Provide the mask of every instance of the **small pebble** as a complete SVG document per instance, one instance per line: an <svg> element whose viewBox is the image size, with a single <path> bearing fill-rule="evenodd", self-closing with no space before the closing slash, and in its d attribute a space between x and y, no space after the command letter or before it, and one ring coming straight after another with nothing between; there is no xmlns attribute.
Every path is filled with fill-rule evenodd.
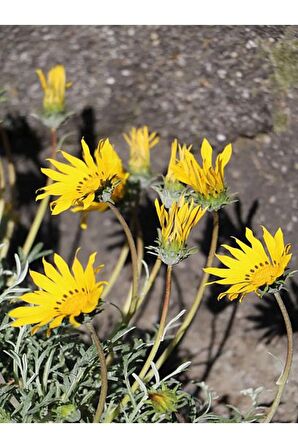
<svg viewBox="0 0 298 448"><path fill-rule="evenodd" d="M257 48L257 45L255 41L251 40L249 40L246 44L246 48L248 49Z"/></svg>
<svg viewBox="0 0 298 448"><path fill-rule="evenodd" d="M175 72L175 76L178 78L182 78L184 76L184 72L180 70L179 70Z"/></svg>
<svg viewBox="0 0 298 448"><path fill-rule="evenodd" d="M125 77L126 77L130 76L131 72L131 71L127 69L123 69L122 71L121 69L121 75Z"/></svg>
<svg viewBox="0 0 298 448"><path fill-rule="evenodd" d="M271 137L268 135L264 135L263 138L263 142L264 144L268 144L268 146L271 142Z"/></svg>
<svg viewBox="0 0 298 448"><path fill-rule="evenodd" d="M250 92L248 90L244 90L242 93L242 97L246 99L249 99L250 96Z"/></svg>
<svg viewBox="0 0 298 448"><path fill-rule="evenodd" d="M269 199L269 203L272 204L276 203L276 196L271 196Z"/></svg>
<svg viewBox="0 0 298 448"><path fill-rule="evenodd" d="M152 41L157 40L159 39L159 35L155 32L152 32L150 35L151 40L154 40Z"/></svg>
<svg viewBox="0 0 298 448"><path fill-rule="evenodd" d="M289 233L290 232L293 230L293 224L294 223L290 222L286 225L286 229Z"/></svg>
<svg viewBox="0 0 298 448"><path fill-rule="evenodd" d="M205 65L206 70L208 73L212 73L213 69L212 64L209 62L208 61Z"/></svg>
<svg viewBox="0 0 298 448"><path fill-rule="evenodd" d="M112 77L108 77L110 78L107 78L106 82L108 85L112 85L115 84L115 79Z"/></svg>
<svg viewBox="0 0 298 448"><path fill-rule="evenodd" d="M234 179L238 179L242 176L241 175L240 171L234 169L231 174Z"/></svg>
<svg viewBox="0 0 298 448"><path fill-rule="evenodd" d="M217 140L221 142L226 140L226 136L223 134L219 134L221 133L217 134L216 139L217 137Z"/></svg>
<svg viewBox="0 0 298 448"><path fill-rule="evenodd" d="M281 168L281 172L284 174L287 173L288 169L287 166L283 165Z"/></svg>
<svg viewBox="0 0 298 448"><path fill-rule="evenodd" d="M224 79L226 77L227 71L223 69L219 69L217 72L218 76L222 79Z"/></svg>

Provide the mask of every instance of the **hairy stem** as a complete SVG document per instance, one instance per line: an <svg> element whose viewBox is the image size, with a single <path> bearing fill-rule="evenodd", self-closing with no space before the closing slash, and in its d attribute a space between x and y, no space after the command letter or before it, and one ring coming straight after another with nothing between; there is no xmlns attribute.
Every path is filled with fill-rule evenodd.
<svg viewBox="0 0 298 448"><path fill-rule="evenodd" d="M40 227L44 217L50 200L50 196L43 198L40 203L36 214L30 229L23 247L23 252L26 257L28 255L34 243L35 239ZM56 158L57 142L57 130L53 128L51 130L51 158ZM48 178L47 186L51 184L52 180Z"/></svg>
<svg viewBox="0 0 298 448"><path fill-rule="evenodd" d="M101 387L99 399L97 408L94 416L93 423L99 423L102 413L104 409L104 406L106 399L108 387L108 382L107 369L104 352L99 339L93 326L91 323L87 323L87 327L89 331L94 345L97 351L100 364Z"/></svg>
<svg viewBox="0 0 298 448"><path fill-rule="evenodd" d="M122 226L125 233L129 247L131 255L132 265L132 290L130 307L125 319L126 323L128 323L131 317L134 313L135 308L138 298L139 269L138 266L138 257L136 248L132 234L125 220L119 210L112 203L108 202L109 207L113 212Z"/></svg>
<svg viewBox="0 0 298 448"><path fill-rule="evenodd" d="M161 367L181 340L185 335L189 328L197 312L202 300L206 284L209 278L209 273L204 272L200 283L197 292L196 296L192 305L185 317L174 338L168 346L160 356L156 363L157 370ZM212 237L208 256L205 268L206 267L210 267L212 265L217 245L219 228L219 223L218 212L213 212L213 226ZM152 369L148 374L145 379L147 382L153 375Z"/></svg>
<svg viewBox="0 0 298 448"><path fill-rule="evenodd" d="M139 221L135 211L134 217L134 221L136 229L137 236L136 239L136 246L138 261L139 279L141 276L142 266L142 262L144 255L144 248L142 232L141 230ZM132 286L131 286L128 293L126 300L122 309L124 317L125 316L127 316L129 312L131 304L132 290ZM133 314L136 312L137 308L137 304L139 300L139 297L138 297Z"/></svg>
<svg viewBox="0 0 298 448"><path fill-rule="evenodd" d="M292 363L293 353L293 333L290 319L287 311L279 292L275 292L274 295L276 300L278 304L284 320L286 328L287 336L287 353L286 360L283 372L277 383L278 385L278 390L271 406L267 415L264 420L264 423L270 423L279 405L286 384L290 373Z"/></svg>
<svg viewBox="0 0 298 448"><path fill-rule="evenodd" d="M157 258L155 263L149 276L145 282L145 283L141 291L139 299L136 306L136 312L142 304L150 290L160 270L162 264L161 259Z"/></svg>
<svg viewBox="0 0 298 448"><path fill-rule="evenodd" d="M162 341L164 331L169 308L171 289L172 267L168 265L166 275L166 280L164 300L162 310L159 327L156 335L154 343L149 354L141 371L138 376L142 381L150 368L152 360L153 361L156 354ZM119 413L121 409L125 407L130 400L129 394L126 394L119 405L107 416L106 421L108 423L112 422ZM138 381L135 381L131 388L131 393L134 393L138 389L139 385Z"/></svg>

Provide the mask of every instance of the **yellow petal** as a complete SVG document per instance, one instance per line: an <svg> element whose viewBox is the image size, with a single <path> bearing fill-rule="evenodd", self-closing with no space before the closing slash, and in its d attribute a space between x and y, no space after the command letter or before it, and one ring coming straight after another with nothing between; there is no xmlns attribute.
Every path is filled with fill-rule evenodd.
<svg viewBox="0 0 298 448"><path fill-rule="evenodd" d="M60 198L54 201L50 204L51 210L52 215L57 215L67 210L72 206L72 202L71 198L67 198L63 197L64 198ZM40 198L43 195L39 195Z"/></svg>
<svg viewBox="0 0 298 448"><path fill-rule="evenodd" d="M65 152L66 151L61 151L61 153L65 159L71 163L74 167L79 169L83 171L88 173L88 168L86 164L80 159L70 154Z"/></svg>
<svg viewBox="0 0 298 448"><path fill-rule="evenodd" d="M54 268L52 264L48 263L44 258L42 260L44 268L45 273L47 277L51 279L53 282L58 283L63 282L63 276Z"/></svg>
<svg viewBox="0 0 298 448"><path fill-rule="evenodd" d="M43 71L40 69L36 69L35 71L37 75L39 78L40 83L43 90L45 91L47 88L47 83L46 78Z"/></svg>
<svg viewBox="0 0 298 448"><path fill-rule="evenodd" d="M76 168L68 164L52 159L45 159L48 161L55 167L60 171L65 174L71 174L75 175L76 173Z"/></svg>
<svg viewBox="0 0 298 448"><path fill-rule="evenodd" d="M54 256L54 261L64 280L65 289L71 289L75 287L76 283L72 274L71 273L67 264L65 261L59 254L55 253Z"/></svg>
<svg viewBox="0 0 298 448"><path fill-rule="evenodd" d="M93 288L95 284L95 277L94 270L93 266L95 261L96 255L97 253L95 252L90 255L87 266L85 270L86 281L90 288Z"/></svg>
<svg viewBox="0 0 298 448"><path fill-rule="evenodd" d="M84 139L84 138L81 139L81 143L83 150L83 157L88 167L92 172L93 173L97 171L97 166L96 166L92 157L88 146Z"/></svg>
<svg viewBox="0 0 298 448"><path fill-rule="evenodd" d="M57 327L61 325L62 321L65 316L64 315L60 315L60 316L55 317L49 325L49 328L52 329Z"/></svg>
<svg viewBox="0 0 298 448"><path fill-rule="evenodd" d="M203 162L203 166L208 170L212 165L212 156L213 150L210 144L206 138L204 138L201 147L201 154Z"/></svg>
<svg viewBox="0 0 298 448"><path fill-rule="evenodd" d="M44 290L47 291L52 294L57 294L59 293L59 289L56 284L44 275L38 272L32 271L30 269L30 275L35 284Z"/></svg>
<svg viewBox="0 0 298 448"><path fill-rule="evenodd" d="M253 234L252 230L248 228L246 228L246 237L251 244L253 250L255 254L259 257L261 261L266 260L268 259L267 255L262 244Z"/></svg>
<svg viewBox="0 0 298 448"><path fill-rule="evenodd" d="M277 256L276 242L275 239L264 226L262 226L263 232L263 238L267 247L270 257L272 261L276 260Z"/></svg>
<svg viewBox="0 0 298 448"><path fill-rule="evenodd" d="M63 181L65 178L65 174L60 173L52 169L45 168L41 168L42 173L49 177L49 178L54 180L57 181Z"/></svg>

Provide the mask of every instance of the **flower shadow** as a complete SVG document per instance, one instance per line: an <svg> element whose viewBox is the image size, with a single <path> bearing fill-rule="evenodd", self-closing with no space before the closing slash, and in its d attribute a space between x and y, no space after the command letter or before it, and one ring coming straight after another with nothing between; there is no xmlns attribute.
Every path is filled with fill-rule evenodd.
<svg viewBox="0 0 298 448"><path fill-rule="evenodd" d="M35 193L37 189L43 187L45 182L44 177L40 171L40 153L43 148L41 138L38 134L30 125L24 116L17 114L16 115L8 114L5 118L2 128L6 137L8 149L12 158L16 174L14 213L15 220L17 224L17 231L15 231L11 239L9 258L13 258L13 254L17 252L17 248L23 245L39 204L35 202ZM46 218L37 235L36 241L42 242L45 248L50 248L54 250L58 246L59 240L58 222L53 220ZM5 153L3 142L0 142L1 152Z"/></svg>
<svg viewBox="0 0 298 448"><path fill-rule="evenodd" d="M262 330L263 332L260 338L267 344L271 342L276 338L286 334L286 330L283 318L275 299L272 297L267 296L254 306L257 312L258 313L247 316L248 320L255 324L248 331ZM289 291L285 290L281 290L281 295L291 321L293 332L298 332L298 283L291 279L289 280L290 286Z"/></svg>
<svg viewBox="0 0 298 448"><path fill-rule="evenodd" d="M210 339L207 351L207 359L204 363L205 367L201 377L201 381L206 381L216 363L223 353L227 342L232 333L238 307L238 302L232 302L226 299L217 300L218 295L223 291L222 285L214 284L208 287L207 294L203 302L207 308L212 314ZM245 217L243 211L241 201L237 200L227 212L226 209L221 210L219 218L220 222L219 230L218 247L223 244L228 244L233 245L234 241L231 236L243 239L246 227L252 228L252 222L258 208L258 201L256 200L252 203ZM199 243L204 254L207 258L213 225L213 221L210 215L206 225L205 233L203 232L204 237ZM232 309L226 322L224 331L221 330L222 336L219 342L217 335L220 324L219 319L221 319L220 314L225 311L228 307Z"/></svg>

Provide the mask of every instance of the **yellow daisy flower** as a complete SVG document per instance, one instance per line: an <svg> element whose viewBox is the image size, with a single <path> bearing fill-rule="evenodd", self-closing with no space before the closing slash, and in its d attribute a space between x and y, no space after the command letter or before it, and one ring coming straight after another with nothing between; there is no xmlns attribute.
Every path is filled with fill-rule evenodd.
<svg viewBox="0 0 298 448"><path fill-rule="evenodd" d="M130 153L129 166L131 173L136 174L148 174L150 171L150 151L159 141L159 137L156 132L149 133L148 127L146 126L140 128L132 128L129 134L123 134L123 136L128 145L130 149Z"/></svg>
<svg viewBox="0 0 298 448"><path fill-rule="evenodd" d="M71 211L76 213L79 212L81 213L81 217L80 226L82 230L86 230L88 226L87 221L88 223L88 219L89 213L94 211L97 212L105 212L109 207L107 203L105 202L92 202L90 206L86 209L84 210L83 206L74 207ZM116 186L113 190L112 195L111 193L111 198L114 203L120 202L122 198L123 200L125 190L124 186L124 182L122 182L122 183Z"/></svg>
<svg viewBox="0 0 298 448"><path fill-rule="evenodd" d="M65 69L63 65L56 65L49 70L48 74L47 79L44 73L40 68L35 71L39 78L41 86L44 92L43 106L44 110L47 114L55 114L64 112L65 106L64 102L65 100L65 90L71 87L72 83L66 81Z"/></svg>
<svg viewBox="0 0 298 448"><path fill-rule="evenodd" d="M227 189L224 182L224 170L230 159L232 154L232 144L227 145L222 152L216 158L215 166L213 166L212 160L213 150L207 139L204 139L201 146L202 168L198 163L189 148L183 147L179 149L179 155L180 159L172 168L173 175L180 181L190 186L196 194L197 201L204 206L207 206L211 209L215 210L224 204L228 203L229 199L227 193Z"/></svg>
<svg viewBox="0 0 298 448"><path fill-rule="evenodd" d="M75 255L71 272L66 262L58 254L54 254L54 259L55 267L43 259L43 263L45 275L34 271L29 271L33 281L41 290L27 293L20 297L20 300L36 306L21 306L9 312L9 316L16 319L10 324L14 327L18 327L30 324L36 324L32 329L32 335L43 326L49 324L48 334L52 329L61 325L63 319L68 317L71 324L76 327L80 325L75 318L82 313L91 313L97 306L105 285L105 281L96 282L96 273L104 266L102 265L95 269L93 266L95 261L96 253L90 255L85 271Z"/></svg>
<svg viewBox="0 0 298 448"><path fill-rule="evenodd" d="M56 215L70 208L79 207L76 211L81 210L87 210L90 206L94 207L94 203L101 202L106 202L113 199L113 197L119 198L123 196L124 192L124 188L128 174L124 171L121 160L108 139L100 140L93 159L88 146L83 138L81 141L84 161L61 150L62 155L69 163L63 163L53 159L47 159L60 171L44 168L40 170L55 182L41 189L42 193L37 196L36 201L50 195L61 196L50 204L52 214Z"/></svg>
<svg viewBox="0 0 298 448"><path fill-rule="evenodd" d="M183 196L179 202L173 203L168 212L164 205L160 205L157 199L155 201L155 205L161 228L161 230L159 229L158 247L150 247L154 254L159 256L165 264L172 265L188 257L193 251L192 249L187 249L186 244L188 238L191 230L197 224L204 214L206 212L199 206L194 206L193 200L189 205L185 200Z"/></svg>
<svg viewBox="0 0 298 448"><path fill-rule="evenodd" d="M260 288L272 285L284 274L285 269L291 258L292 254L290 254L291 244L284 246L283 231L279 228L273 237L266 228L262 226L265 246L254 236L252 231L248 227L246 230L246 237L250 244L250 246L235 238L240 249L225 245L221 245L231 253L234 258L224 255L216 255L219 260L227 267L225 268L218 268L212 267L203 269L205 272L215 275L222 279L207 283L210 284L217 283L224 285L231 285L229 289L218 296L218 300L227 295L229 300L233 300L239 298L240 302L246 294L254 292L260 295Z"/></svg>
<svg viewBox="0 0 298 448"><path fill-rule="evenodd" d="M171 149L171 154L169 162L168 167L167 173L163 180L159 182L155 182L151 187L158 193L162 202L166 208L170 208L173 203L179 201L180 197L186 194L187 189L184 185L180 183L176 177L174 172L174 168L176 164L177 154L177 150L182 151L191 149L191 145L187 147L185 144L179 144L177 138L172 142Z"/></svg>

